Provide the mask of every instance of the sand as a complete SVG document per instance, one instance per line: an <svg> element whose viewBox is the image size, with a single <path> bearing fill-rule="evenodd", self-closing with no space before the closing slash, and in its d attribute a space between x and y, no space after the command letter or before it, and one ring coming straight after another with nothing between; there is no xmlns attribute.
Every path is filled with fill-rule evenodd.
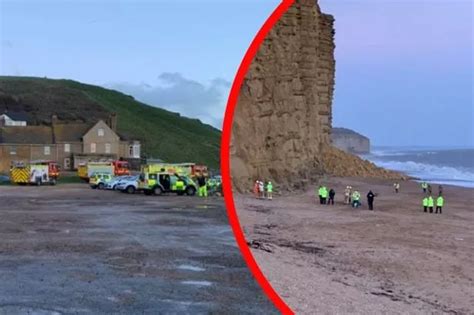
<svg viewBox="0 0 474 315"><path fill-rule="evenodd" d="M425 214L421 208L422 190L417 182L401 182L401 193L395 194L391 182L380 180L334 178L324 181L328 186L336 189L336 205L320 205L313 190L298 194L275 197L272 201L256 199L249 195L235 195L236 207L248 242L252 244L252 251L260 267L274 288L292 309L299 314L428 314L474 314L474 195L472 189L444 186L445 206L442 214ZM349 184L362 191L363 208L355 209L343 204L343 188ZM365 196L370 188L379 195L375 200L375 211L368 211ZM432 187L437 193L437 184Z"/></svg>

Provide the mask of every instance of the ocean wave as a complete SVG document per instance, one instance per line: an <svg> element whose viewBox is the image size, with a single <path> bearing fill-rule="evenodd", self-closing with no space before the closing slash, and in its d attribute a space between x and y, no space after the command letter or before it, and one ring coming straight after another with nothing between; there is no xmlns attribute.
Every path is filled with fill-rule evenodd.
<svg viewBox="0 0 474 315"><path fill-rule="evenodd" d="M374 159L368 159L377 165L384 168L398 171L417 178L434 183L447 184L466 187L474 187L474 172L466 169L422 163L411 161L385 161Z"/></svg>
<svg viewBox="0 0 474 315"><path fill-rule="evenodd" d="M365 155L365 157L369 157L372 156L376 157L395 156L403 156L408 155L413 153L411 152L404 152L396 151L378 150L372 150L369 155Z"/></svg>

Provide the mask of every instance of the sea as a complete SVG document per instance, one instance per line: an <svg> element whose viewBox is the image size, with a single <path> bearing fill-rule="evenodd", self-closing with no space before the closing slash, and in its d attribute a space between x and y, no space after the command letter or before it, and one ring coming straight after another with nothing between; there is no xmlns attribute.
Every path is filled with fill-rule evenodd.
<svg viewBox="0 0 474 315"><path fill-rule="evenodd" d="M466 187L474 188L474 148L446 148L424 147L380 147L371 147L371 154L362 155L361 157L370 161L381 167L401 172L416 178L421 181L426 181L431 183L452 185Z"/></svg>

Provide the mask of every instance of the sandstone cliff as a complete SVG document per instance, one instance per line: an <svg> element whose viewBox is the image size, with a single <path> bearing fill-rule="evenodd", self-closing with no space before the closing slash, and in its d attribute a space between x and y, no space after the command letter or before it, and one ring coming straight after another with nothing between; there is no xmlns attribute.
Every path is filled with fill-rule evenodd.
<svg viewBox="0 0 474 315"><path fill-rule="evenodd" d="M234 187L240 191L248 189L256 178L275 181L280 187L299 186L305 182L313 182L322 175L331 172L325 164L324 153L330 152L332 111L331 110L335 78L334 37L334 17L322 13L315 0L296 0L268 34L253 61L242 86L234 117L231 145L231 170ZM354 158L347 156L352 163Z"/></svg>

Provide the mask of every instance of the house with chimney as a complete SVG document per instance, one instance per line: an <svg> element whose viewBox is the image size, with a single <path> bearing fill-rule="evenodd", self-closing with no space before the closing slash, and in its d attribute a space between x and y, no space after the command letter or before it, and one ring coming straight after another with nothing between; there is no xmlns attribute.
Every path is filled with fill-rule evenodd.
<svg viewBox="0 0 474 315"><path fill-rule="evenodd" d="M141 146L138 140L129 139L117 133L117 115L112 113L106 121L100 119L94 123L76 123L62 122L54 115L51 120L51 125L26 125L22 126L14 125L5 125L0 127L0 172L7 173L13 162L28 162L34 160L52 160L57 162L63 170L75 170L82 163L90 161L103 161L121 159L128 160L133 163L139 160L141 155Z"/></svg>

